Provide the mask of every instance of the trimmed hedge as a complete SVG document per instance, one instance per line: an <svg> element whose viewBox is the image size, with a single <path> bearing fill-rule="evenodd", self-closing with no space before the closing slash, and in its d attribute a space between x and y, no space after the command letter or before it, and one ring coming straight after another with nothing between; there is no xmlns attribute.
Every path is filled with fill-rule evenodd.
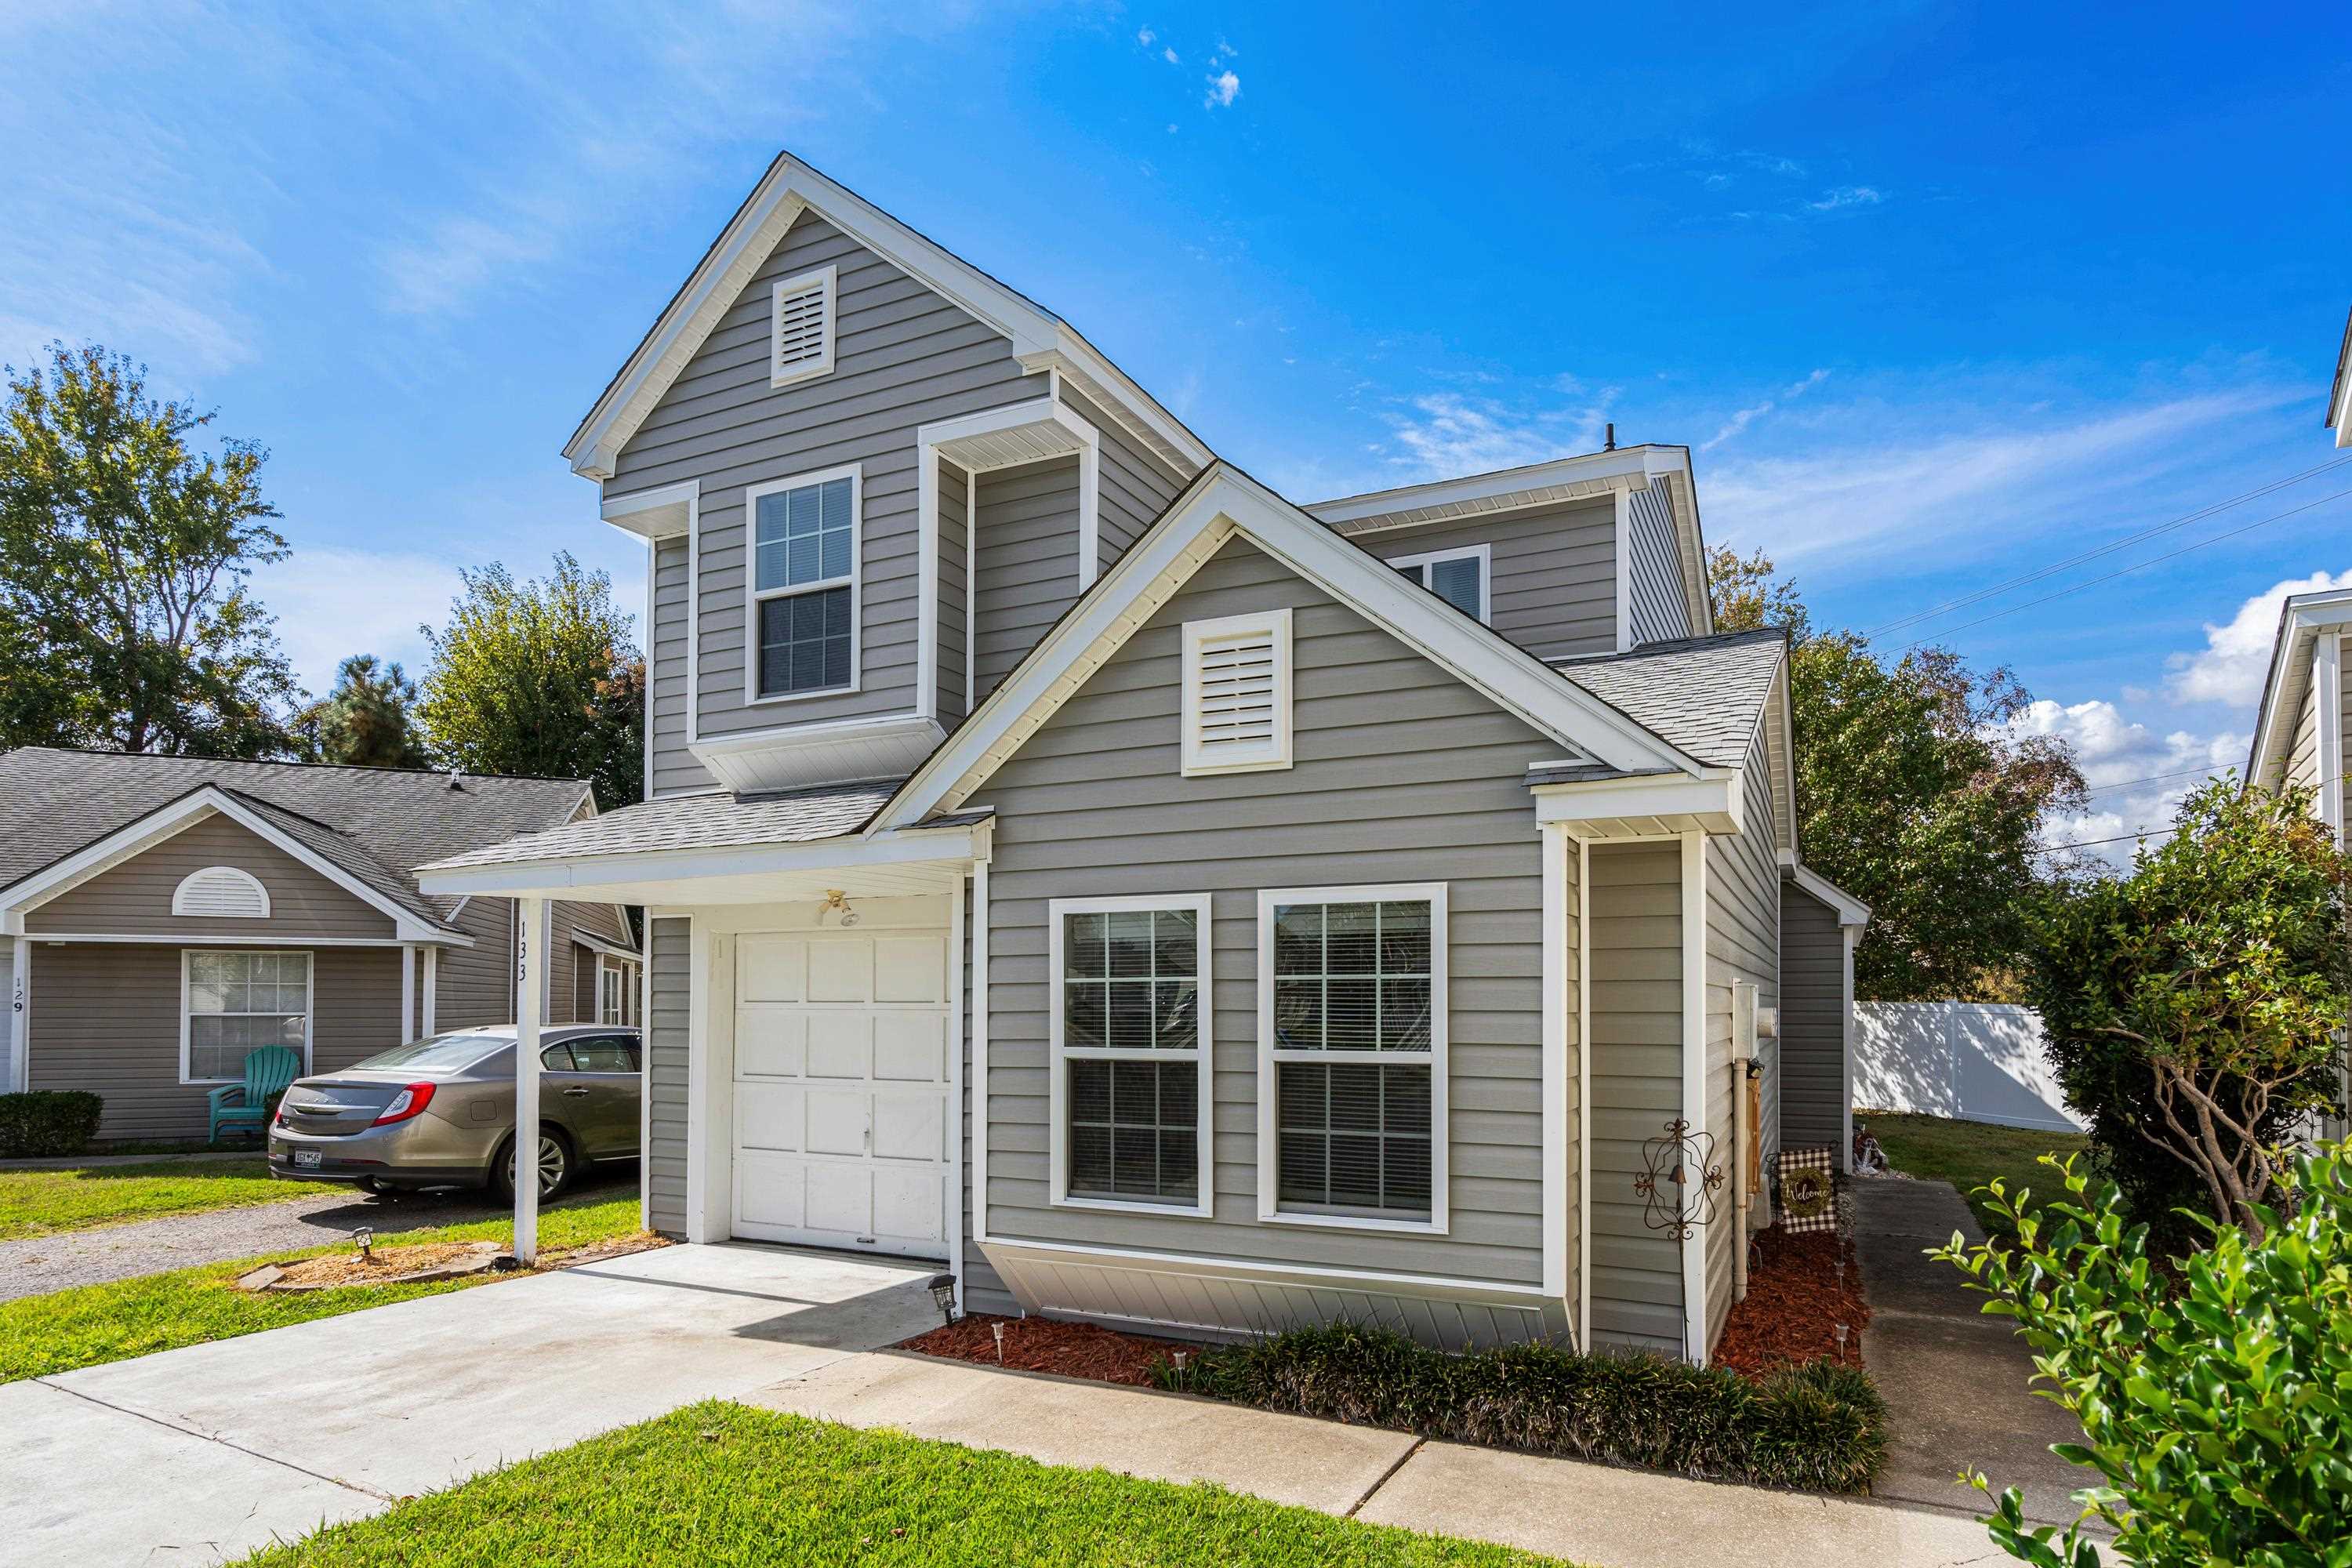
<svg viewBox="0 0 2352 1568"><path fill-rule="evenodd" d="M1457 1355L1431 1349L1392 1331L1342 1322L1207 1350L1181 1370L1167 1361L1154 1370L1159 1385L1268 1409L1417 1433L1423 1436L1784 1488L1845 1493L1866 1493L1883 1464L1887 1445L1885 1404L1861 1369L1824 1363L1779 1369L1756 1381L1725 1369L1700 1369L1654 1355L1587 1355L1557 1344L1528 1343Z"/></svg>
<svg viewBox="0 0 2352 1568"><path fill-rule="evenodd" d="M85 1091L47 1090L0 1095L0 1158L35 1158L79 1155L97 1132L102 1112L102 1098Z"/></svg>

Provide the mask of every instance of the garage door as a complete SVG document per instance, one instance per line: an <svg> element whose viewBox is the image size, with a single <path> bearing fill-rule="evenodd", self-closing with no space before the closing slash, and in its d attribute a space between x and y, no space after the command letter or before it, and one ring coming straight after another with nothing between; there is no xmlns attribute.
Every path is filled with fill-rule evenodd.
<svg viewBox="0 0 2352 1568"><path fill-rule="evenodd" d="M930 1258L946 1256L950 1152L948 1097L949 978L946 932L740 935L737 940L733 1140L734 1233L739 1237Z"/></svg>

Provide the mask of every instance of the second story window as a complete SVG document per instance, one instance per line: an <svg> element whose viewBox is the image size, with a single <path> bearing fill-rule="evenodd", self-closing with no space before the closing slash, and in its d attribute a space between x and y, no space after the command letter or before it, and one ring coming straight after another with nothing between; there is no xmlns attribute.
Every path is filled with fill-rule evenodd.
<svg viewBox="0 0 2352 1568"><path fill-rule="evenodd" d="M1430 590L1474 618L1486 622L1490 620L1491 547L1482 544L1465 548L1388 558L1389 563L1403 576Z"/></svg>
<svg viewBox="0 0 2352 1568"><path fill-rule="evenodd" d="M857 679L857 590L860 485L858 469L852 468L751 488L746 494L751 552L748 604L753 647L748 695L755 700L856 689Z"/></svg>

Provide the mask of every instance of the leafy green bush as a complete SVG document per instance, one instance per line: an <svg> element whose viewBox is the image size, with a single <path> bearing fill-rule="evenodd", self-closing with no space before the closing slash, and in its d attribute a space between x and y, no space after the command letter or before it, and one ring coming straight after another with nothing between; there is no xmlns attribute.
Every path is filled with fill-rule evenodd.
<svg viewBox="0 0 2352 1568"><path fill-rule="evenodd" d="M1269 1409L1419 1433L1425 1436L1768 1485L1841 1492L1866 1492L1885 1457L1886 1408L1860 1369L1822 1363L1779 1370L1756 1382L1727 1370L1696 1368L1653 1355L1587 1355L1556 1344L1529 1342L1459 1355L1432 1349L1391 1331L1344 1321L1209 1350L1181 1367L1164 1360L1154 1372L1160 1385Z"/></svg>
<svg viewBox="0 0 2352 1568"><path fill-rule="evenodd" d="M1963 1247L1958 1236L1937 1255L1958 1266L1990 1300L1982 1310L2018 1319L2051 1397L2077 1415L2087 1442L2053 1450L2098 1474L2075 1527L2027 1529L2016 1489L2005 1491L1988 1527L2011 1557L2044 1568L2095 1568L2101 1559L2080 1528L2094 1518L2116 1531L2116 1553L2152 1568L2224 1563L2249 1568L2340 1568L2352 1559L2352 1167L2341 1144L2299 1158L2279 1175L2280 1207L2262 1206L2258 1240L2239 1227L2192 1215L2210 1239L2168 1283L2149 1252L2147 1226L2126 1226L2112 1182L2093 1201L2074 1161L2044 1160L2063 1174L2069 1196L2035 1208L1991 1184L1992 1202L2016 1225L2016 1251Z"/></svg>
<svg viewBox="0 0 2352 1568"><path fill-rule="evenodd" d="M97 1132L102 1112L101 1097L82 1091L46 1090L0 1095L0 1158L62 1157L79 1154Z"/></svg>

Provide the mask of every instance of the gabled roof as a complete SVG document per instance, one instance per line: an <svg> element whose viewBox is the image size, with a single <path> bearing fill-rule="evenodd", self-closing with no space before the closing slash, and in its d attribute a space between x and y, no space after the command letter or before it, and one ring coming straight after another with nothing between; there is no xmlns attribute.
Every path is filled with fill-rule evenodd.
<svg viewBox="0 0 2352 1568"><path fill-rule="evenodd" d="M1741 767L1787 654L1786 632L1773 627L1648 644L1624 653L1555 659L1549 662L1570 680L1632 717L1710 767Z"/></svg>
<svg viewBox="0 0 2352 1568"><path fill-rule="evenodd" d="M1860 930L1867 926L1872 911L1867 905L1791 858L1783 858L1781 864L1782 876L1835 913L1842 926Z"/></svg>
<svg viewBox="0 0 2352 1568"><path fill-rule="evenodd" d="M902 780L819 786L773 795L740 796L725 793L671 797L647 802L443 859L422 868L433 872L544 860L759 845L809 843L855 833L888 800Z"/></svg>
<svg viewBox="0 0 2352 1568"><path fill-rule="evenodd" d="M1046 634L1017 667L909 779L867 828L868 835L920 823L937 811L956 809L1231 538L1241 536L1560 745L1571 763L1624 775L1680 773L1696 776L1708 765L1470 616L1407 583L1388 565L1222 459L1211 466Z"/></svg>
<svg viewBox="0 0 2352 1568"><path fill-rule="evenodd" d="M562 449L577 473L600 480L610 478L619 453L802 213L814 210L864 245L1012 341L1013 353L1031 373L1055 371L1184 476L1194 473L1213 459L1208 447L1063 320L785 152L781 152L609 384Z"/></svg>
<svg viewBox="0 0 2352 1568"><path fill-rule="evenodd" d="M2282 605L2279 626L2257 717L2246 774L2246 788L2276 789L2291 751L2303 698L2311 680L2313 643L2324 629L2352 632L2352 588L2311 592L2289 596Z"/></svg>
<svg viewBox="0 0 2352 1568"><path fill-rule="evenodd" d="M2347 312L2347 319L2329 395L2323 428L2333 428L2336 433L2336 443L2338 447L2352 447L2352 312Z"/></svg>
<svg viewBox="0 0 2352 1568"><path fill-rule="evenodd" d="M444 930L454 900L435 900L418 890L413 869L425 862L557 826L593 807L588 786L579 781L107 752L28 746L0 756L0 900L50 868L209 789L309 858L336 870L420 923Z"/></svg>

